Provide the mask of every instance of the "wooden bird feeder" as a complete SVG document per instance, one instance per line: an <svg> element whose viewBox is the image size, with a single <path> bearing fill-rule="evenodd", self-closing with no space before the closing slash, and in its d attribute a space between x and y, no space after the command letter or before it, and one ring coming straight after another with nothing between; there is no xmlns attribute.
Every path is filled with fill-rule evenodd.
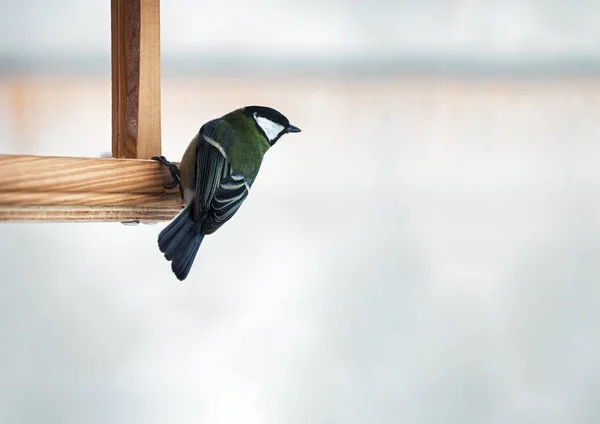
<svg viewBox="0 0 600 424"><path fill-rule="evenodd" d="M112 158L86 158L10 155L0 155L0 221L153 221L170 220L182 209L179 189L165 190L164 186L172 182L167 168L149 158L161 155L160 29L160 0L111 0L112 120Z"/></svg>

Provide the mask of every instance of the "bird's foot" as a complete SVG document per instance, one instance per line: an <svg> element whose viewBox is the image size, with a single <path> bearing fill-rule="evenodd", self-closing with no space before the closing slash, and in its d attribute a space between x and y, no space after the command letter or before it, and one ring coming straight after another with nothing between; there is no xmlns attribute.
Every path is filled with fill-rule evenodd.
<svg viewBox="0 0 600 424"><path fill-rule="evenodd" d="M175 188L181 184L181 175L180 170L175 164L170 162L163 156L155 156L150 159L157 161L163 165L168 167L173 180L172 184L168 186L163 186L167 189L171 189Z"/></svg>

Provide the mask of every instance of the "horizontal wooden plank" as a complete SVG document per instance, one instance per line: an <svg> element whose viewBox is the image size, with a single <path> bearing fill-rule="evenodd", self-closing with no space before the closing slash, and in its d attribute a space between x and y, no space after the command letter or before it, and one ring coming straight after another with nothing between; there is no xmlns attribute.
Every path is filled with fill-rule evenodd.
<svg viewBox="0 0 600 424"><path fill-rule="evenodd" d="M133 193L142 193L158 195L165 192L163 187L172 180L167 169L156 161L131 159L54 157L48 156L34 156L0 155L0 191L36 191L47 192L51 191L74 192Z"/></svg>
<svg viewBox="0 0 600 424"><path fill-rule="evenodd" d="M158 221L171 219L183 206L178 189L165 190L164 186L171 183L171 177L166 167L154 161L131 159L54 157L32 156L0 155L0 221L44 221L48 220L85 221L123 221L136 219Z"/></svg>

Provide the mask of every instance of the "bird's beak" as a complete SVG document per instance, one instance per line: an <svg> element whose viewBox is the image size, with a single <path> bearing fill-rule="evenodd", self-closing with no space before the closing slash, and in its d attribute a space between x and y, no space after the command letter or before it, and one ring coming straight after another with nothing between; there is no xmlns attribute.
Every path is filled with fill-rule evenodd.
<svg viewBox="0 0 600 424"><path fill-rule="evenodd" d="M287 131L289 133L294 133L301 132L301 129L297 127L290 124L289 126L288 124Z"/></svg>

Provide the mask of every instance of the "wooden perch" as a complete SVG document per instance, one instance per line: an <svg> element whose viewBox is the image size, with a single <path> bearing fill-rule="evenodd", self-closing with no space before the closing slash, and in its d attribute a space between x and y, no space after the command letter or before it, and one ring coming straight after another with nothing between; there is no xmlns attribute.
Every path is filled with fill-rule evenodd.
<svg viewBox="0 0 600 424"><path fill-rule="evenodd" d="M129 158L148 159L161 154L160 37L160 9L159 0L111 0L112 79L112 155L116 158Z"/></svg>
<svg viewBox="0 0 600 424"><path fill-rule="evenodd" d="M112 68L112 158L131 158L127 159L107 159L0 155L0 221L160 221L172 219L182 208L179 189L165 191L164 186L171 184L171 177L167 169L155 161L141 160L161 155L160 64L160 23L159 0L111 0Z"/></svg>
<svg viewBox="0 0 600 424"><path fill-rule="evenodd" d="M165 190L164 186L170 184L172 180L168 170L157 162L148 160L108 159L56 157L0 155L0 221L130 221L134 220L147 221L171 220L182 208L181 197L178 189Z"/></svg>

